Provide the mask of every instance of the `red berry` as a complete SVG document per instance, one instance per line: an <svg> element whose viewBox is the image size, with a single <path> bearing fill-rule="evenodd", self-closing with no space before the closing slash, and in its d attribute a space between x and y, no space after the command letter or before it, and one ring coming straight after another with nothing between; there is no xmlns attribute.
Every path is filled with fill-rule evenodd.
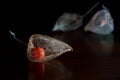
<svg viewBox="0 0 120 80"><path fill-rule="evenodd" d="M43 48L39 47L37 47L32 50L32 55L34 59L38 59L42 60L45 56L45 52Z"/></svg>

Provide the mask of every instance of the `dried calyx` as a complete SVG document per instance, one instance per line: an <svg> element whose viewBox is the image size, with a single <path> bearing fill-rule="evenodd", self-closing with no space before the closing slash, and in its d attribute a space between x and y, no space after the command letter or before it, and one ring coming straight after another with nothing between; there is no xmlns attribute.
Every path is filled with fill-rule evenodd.
<svg viewBox="0 0 120 80"><path fill-rule="evenodd" d="M28 59L32 62L43 62L51 60L61 55L62 54L73 50L73 48L66 43L57 39L51 37L46 35L39 34L35 34L31 35L30 39L29 40L28 45L23 42L20 40L16 38L15 34L11 31L9 31L10 33L14 38L16 40L19 42L24 44L27 45L27 55Z"/></svg>
<svg viewBox="0 0 120 80"><path fill-rule="evenodd" d="M73 50L71 46L70 46L64 42L51 37L46 35L36 34L35 34L31 36L29 40L27 51L27 56L30 61L35 62L41 62L48 61L57 57L62 54L66 52L71 51ZM34 51L34 52L39 54L39 56L37 56L41 58L34 58L32 55L33 53L33 49L37 49L35 48L39 48L38 51L42 52L42 56L39 52L35 51L37 52ZM41 48L45 49L43 50L39 49Z"/></svg>
<svg viewBox="0 0 120 80"><path fill-rule="evenodd" d="M87 31L92 32L98 34L102 34L103 35L112 33L114 29L114 21L108 9L103 5L103 9L98 11L91 19L85 27L84 30Z"/></svg>

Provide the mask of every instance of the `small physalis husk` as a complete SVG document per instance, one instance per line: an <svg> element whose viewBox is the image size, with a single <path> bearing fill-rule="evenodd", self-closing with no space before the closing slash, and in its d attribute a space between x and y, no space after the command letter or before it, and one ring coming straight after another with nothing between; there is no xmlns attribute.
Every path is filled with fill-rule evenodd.
<svg viewBox="0 0 120 80"><path fill-rule="evenodd" d="M73 31L79 28L82 24L82 16L78 15L80 14L72 13L65 13L61 15L56 22L56 23L53 29L51 30L54 31L61 31L66 32Z"/></svg>
<svg viewBox="0 0 120 80"><path fill-rule="evenodd" d="M64 42L51 37L46 35L36 34L35 34L31 36L29 40L27 51L27 56L30 61L35 62L42 62L51 60L57 57L66 52L72 51L73 50L71 46L70 46ZM34 59L32 55L32 50L37 47L40 47L44 49L45 51L45 57L43 59L39 59L38 61L38 59Z"/></svg>
<svg viewBox="0 0 120 80"><path fill-rule="evenodd" d="M91 19L85 27L84 30L87 31L92 32L98 34L103 34L101 35L108 34L109 34L113 32L114 28L114 21L111 15L109 10L105 7L103 5L103 9L98 11Z"/></svg>

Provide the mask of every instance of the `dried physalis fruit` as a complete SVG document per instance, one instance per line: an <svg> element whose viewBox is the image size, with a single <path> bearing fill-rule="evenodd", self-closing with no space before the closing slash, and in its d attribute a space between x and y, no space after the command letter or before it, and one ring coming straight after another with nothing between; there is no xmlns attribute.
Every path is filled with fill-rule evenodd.
<svg viewBox="0 0 120 80"><path fill-rule="evenodd" d="M81 26L82 24L82 17L79 15L75 13L65 13L61 15L56 22L56 23L53 29L51 30L54 31L61 31L66 32L75 30Z"/></svg>
<svg viewBox="0 0 120 80"><path fill-rule="evenodd" d="M30 61L35 62L41 62L48 61L57 57L62 54L66 52L71 51L73 50L71 46L70 46L64 42L51 37L46 35L36 34L35 34L31 36L29 40L27 51L27 56Z"/></svg>
<svg viewBox="0 0 120 80"><path fill-rule="evenodd" d="M65 13L60 16L56 22L56 23L53 29L51 30L54 31L60 31L64 32L73 31L77 29L82 26L83 22L83 18L89 14L99 3L100 2L97 3L91 8L83 15L80 15L76 13Z"/></svg>
<svg viewBox="0 0 120 80"><path fill-rule="evenodd" d="M114 29L114 25L113 18L112 18L110 13L108 9L104 7L103 8L103 9L98 11L92 18L89 22L85 27L84 29L85 31L89 31L97 34L107 34L111 33Z"/></svg>

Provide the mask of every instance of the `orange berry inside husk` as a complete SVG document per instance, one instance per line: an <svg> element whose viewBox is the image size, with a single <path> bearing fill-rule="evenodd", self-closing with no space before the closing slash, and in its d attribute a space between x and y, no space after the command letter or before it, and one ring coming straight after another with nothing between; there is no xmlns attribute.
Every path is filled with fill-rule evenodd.
<svg viewBox="0 0 120 80"><path fill-rule="evenodd" d="M44 49L40 47L37 47L32 50L32 54L31 54L34 59L38 59L42 60L45 56L45 52Z"/></svg>

